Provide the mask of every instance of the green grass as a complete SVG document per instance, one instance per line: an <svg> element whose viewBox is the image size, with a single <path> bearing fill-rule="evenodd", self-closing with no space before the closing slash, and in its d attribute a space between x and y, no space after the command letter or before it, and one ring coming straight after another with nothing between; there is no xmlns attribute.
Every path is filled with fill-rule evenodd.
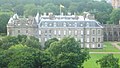
<svg viewBox="0 0 120 68"><path fill-rule="evenodd" d="M103 49L89 49L90 52L120 52L120 50L119 50L113 46L112 45L110 42L104 42Z"/></svg>
<svg viewBox="0 0 120 68"><path fill-rule="evenodd" d="M84 62L84 68L100 68L100 65L96 63L96 59L97 60L101 58L106 55L108 54L90 54L91 58L87 61ZM120 64L120 54L114 54L114 57L119 58L119 66Z"/></svg>
<svg viewBox="0 0 120 68"><path fill-rule="evenodd" d="M120 43L116 44L120 46Z"/></svg>

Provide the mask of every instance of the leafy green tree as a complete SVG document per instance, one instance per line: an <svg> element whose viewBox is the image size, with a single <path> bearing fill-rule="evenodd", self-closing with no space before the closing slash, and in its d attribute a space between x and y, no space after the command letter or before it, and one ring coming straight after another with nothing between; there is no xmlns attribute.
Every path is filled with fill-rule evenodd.
<svg viewBox="0 0 120 68"><path fill-rule="evenodd" d="M30 36L27 40L26 38L26 43L25 41L24 45L28 45L27 46L39 49L41 49L41 47L40 43L38 39L32 36Z"/></svg>
<svg viewBox="0 0 120 68"><path fill-rule="evenodd" d="M44 45L46 50L48 48L49 48L51 43L56 42L54 41L58 41L58 39L57 38L54 38L47 40Z"/></svg>
<svg viewBox="0 0 120 68"><path fill-rule="evenodd" d="M96 63L99 63L101 68L119 68L119 59L114 57L113 54L107 54L109 55L105 56L102 58L96 61Z"/></svg>
<svg viewBox="0 0 120 68"><path fill-rule="evenodd" d="M55 5L52 3L46 3L48 4L44 5L44 11L47 13L51 12L55 14L58 14L59 12L59 8L58 10L59 6Z"/></svg>
<svg viewBox="0 0 120 68"><path fill-rule="evenodd" d="M0 61L0 67L3 68L7 68L5 67L12 68L51 68L51 64L53 64L52 59L49 53L50 52L41 51L41 50L26 46L27 45L17 44L19 45L11 46L8 50L2 51L0 51L0 59L1 63Z"/></svg>
<svg viewBox="0 0 120 68"><path fill-rule="evenodd" d="M114 9L110 15L110 22L115 24L119 24L120 16L120 9Z"/></svg>
<svg viewBox="0 0 120 68"><path fill-rule="evenodd" d="M18 44L18 40L17 37L5 36L7 37L2 38L1 42L0 40L1 44L0 47L3 49L7 49L13 45Z"/></svg>
<svg viewBox="0 0 120 68"><path fill-rule="evenodd" d="M24 14L26 17L27 17L31 15L32 15L33 9L37 7L36 6L35 4L28 4L24 6L24 11L25 9Z"/></svg>
<svg viewBox="0 0 120 68"><path fill-rule="evenodd" d="M23 16L24 12L24 7L21 3L20 5L15 6L13 11L19 15Z"/></svg>
<svg viewBox="0 0 120 68"><path fill-rule="evenodd" d="M51 54L53 58L54 64L51 65L55 67L53 68L67 68L65 67L75 68L82 67L82 65L86 59L87 60L89 57L89 53L86 49L86 51L81 51L81 49L79 45L80 45L79 42L75 41L75 39L73 38L67 37L57 42L53 42L47 50Z"/></svg>
<svg viewBox="0 0 120 68"><path fill-rule="evenodd" d="M0 33L7 33L7 29L6 26L10 17L10 15L6 14L1 14L0 17Z"/></svg>
<svg viewBox="0 0 120 68"><path fill-rule="evenodd" d="M71 3L68 9L70 13L71 12L74 13L74 12L78 12L77 7L78 9L78 3Z"/></svg>

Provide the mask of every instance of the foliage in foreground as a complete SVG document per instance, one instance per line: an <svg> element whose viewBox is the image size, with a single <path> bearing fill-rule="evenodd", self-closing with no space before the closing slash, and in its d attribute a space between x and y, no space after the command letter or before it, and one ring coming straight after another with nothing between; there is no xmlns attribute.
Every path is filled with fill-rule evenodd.
<svg viewBox="0 0 120 68"><path fill-rule="evenodd" d="M22 44L22 42L22 41L24 42L22 37L27 38L23 36L22 35L19 39L20 42L21 40L20 44L11 45L9 48L5 49L0 49L0 67L3 68L5 67L10 68L65 68L70 67L68 68L73 68L84 67L82 66L84 62L84 61L88 59L89 57L89 51L88 53L85 49L85 51L81 51L81 48L78 46L80 45L79 42L75 41L75 39L73 38L67 37L59 41L56 41L50 44L51 45L47 48L48 49L42 50L39 48L28 46L31 44L27 45ZM34 40L33 42L35 42Z"/></svg>
<svg viewBox="0 0 120 68"><path fill-rule="evenodd" d="M119 59L114 57L113 54L107 54L109 55L105 56L102 58L96 61L96 63L99 63L101 68L119 68Z"/></svg>

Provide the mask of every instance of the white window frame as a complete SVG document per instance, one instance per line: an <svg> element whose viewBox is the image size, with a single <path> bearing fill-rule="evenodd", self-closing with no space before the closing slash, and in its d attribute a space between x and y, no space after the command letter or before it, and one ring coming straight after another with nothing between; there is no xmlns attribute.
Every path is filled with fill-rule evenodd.
<svg viewBox="0 0 120 68"><path fill-rule="evenodd" d="M89 48L90 48L90 44L86 44L86 47Z"/></svg>
<svg viewBox="0 0 120 68"><path fill-rule="evenodd" d="M60 29L58 32L59 36L61 33Z"/></svg>
<svg viewBox="0 0 120 68"><path fill-rule="evenodd" d="M55 29L54 32L55 36L57 33L57 31Z"/></svg>
<svg viewBox="0 0 120 68"><path fill-rule="evenodd" d="M81 38L80 41L83 42L83 38Z"/></svg>
<svg viewBox="0 0 120 68"><path fill-rule="evenodd" d="M78 30L75 30L75 34L76 36L78 32L76 31Z"/></svg>
<svg viewBox="0 0 120 68"><path fill-rule="evenodd" d="M64 35L66 35L66 30L64 30Z"/></svg>
<svg viewBox="0 0 120 68"><path fill-rule="evenodd" d="M91 39L87 38L87 42L90 42L90 40Z"/></svg>
<svg viewBox="0 0 120 68"><path fill-rule="evenodd" d="M91 34L90 33L90 30L87 30L87 35Z"/></svg>
<svg viewBox="0 0 120 68"><path fill-rule="evenodd" d="M69 35L73 34L72 33L71 29L70 31L69 29Z"/></svg>
<svg viewBox="0 0 120 68"><path fill-rule="evenodd" d="M39 30L39 34L41 35L41 30Z"/></svg>
<svg viewBox="0 0 120 68"><path fill-rule="evenodd" d="M83 30L81 30L81 35L83 35Z"/></svg>

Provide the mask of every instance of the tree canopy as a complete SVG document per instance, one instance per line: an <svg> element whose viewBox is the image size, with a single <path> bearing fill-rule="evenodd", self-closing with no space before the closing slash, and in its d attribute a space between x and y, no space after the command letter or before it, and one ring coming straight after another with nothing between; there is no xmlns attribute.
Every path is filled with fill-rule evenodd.
<svg viewBox="0 0 120 68"><path fill-rule="evenodd" d="M101 68L119 68L119 59L114 57L113 54L107 54L109 55L105 56L102 58L96 61L96 63L99 63Z"/></svg>
<svg viewBox="0 0 120 68"><path fill-rule="evenodd" d="M58 41L56 38L54 38L50 40L47 40L51 42L50 43L48 42L49 47L48 47L45 49L41 49L38 47L36 47L37 43L36 45L35 41L30 41L29 44L26 44L27 38L29 37L24 36L18 36L18 38L16 37L6 37L9 39L5 39L5 38L0 41L3 41L4 39L4 43L10 42L13 41L12 43L15 45L11 45L5 49L4 47L4 49L0 49L0 67L5 68L5 67L12 68L14 67L19 68L67 68L65 67L73 68L84 67L82 66L85 60L89 59L89 52L86 50L81 50L79 42L74 39L75 38L67 37L63 39ZM32 37L30 37L33 40L37 40L36 38ZM25 44L22 43L26 42L25 43Z"/></svg>

